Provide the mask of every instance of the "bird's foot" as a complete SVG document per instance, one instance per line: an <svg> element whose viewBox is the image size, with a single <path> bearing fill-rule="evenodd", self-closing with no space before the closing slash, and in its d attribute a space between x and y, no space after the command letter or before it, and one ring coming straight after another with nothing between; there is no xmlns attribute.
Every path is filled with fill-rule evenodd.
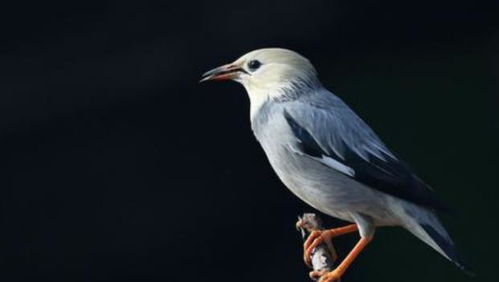
<svg viewBox="0 0 499 282"><path fill-rule="evenodd" d="M334 230L316 230L311 233L307 239L304 244L304 260L306 265L312 268L313 267L311 261L311 256L315 248L321 244L325 243L331 255L332 260L335 261L337 258L337 254L335 249L332 243L332 239L335 234Z"/></svg>
<svg viewBox="0 0 499 282"><path fill-rule="evenodd" d="M313 270L314 271L310 271L309 274L310 279L314 280L312 281L316 281L318 280L324 275L329 272L326 270L317 271Z"/></svg>
<svg viewBox="0 0 499 282"><path fill-rule="evenodd" d="M341 276L339 272L337 270L333 270L333 271L328 272L321 275L318 281L321 282L336 282L340 281Z"/></svg>

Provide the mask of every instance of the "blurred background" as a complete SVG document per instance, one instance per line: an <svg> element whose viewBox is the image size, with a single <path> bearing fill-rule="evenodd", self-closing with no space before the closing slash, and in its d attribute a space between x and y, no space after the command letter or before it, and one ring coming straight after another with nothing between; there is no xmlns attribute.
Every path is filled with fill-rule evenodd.
<svg viewBox="0 0 499 282"><path fill-rule="evenodd" d="M499 65L499 11L497 1L283 1L122 1L74 2L18 1L0 6L0 204L0 280L9 281L308 281L308 271L302 261L301 239L294 226L298 214L314 211L294 197L277 179L250 129L248 100L243 88L234 82L197 84L203 72L260 47L284 47L298 51L314 62L324 85L341 97L458 212L441 217L477 275L471 279L409 233L395 228L379 229L372 244L347 273L343 281L496 281L499 191L499 119L498 115ZM356 235L336 240L340 254L345 254L357 240ZM338 226L345 223L329 219L327 226Z"/></svg>

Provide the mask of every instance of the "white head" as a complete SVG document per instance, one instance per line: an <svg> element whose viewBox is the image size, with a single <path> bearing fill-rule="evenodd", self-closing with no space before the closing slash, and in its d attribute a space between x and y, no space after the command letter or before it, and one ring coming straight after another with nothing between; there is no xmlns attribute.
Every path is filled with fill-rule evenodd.
<svg viewBox="0 0 499 282"><path fill-rule="evenodd" d="M205 73L201 81L214 80L233 80L242 84L248 92L251 104L252 116L266 100L280 97L291 94L295 95L300 92L296 90L307 87L316 87L320 84L317 78L317 74L315 69L308 59L293 51L279 48L267 48L260 49L247 53L232 63L219 67Z"/></svg>

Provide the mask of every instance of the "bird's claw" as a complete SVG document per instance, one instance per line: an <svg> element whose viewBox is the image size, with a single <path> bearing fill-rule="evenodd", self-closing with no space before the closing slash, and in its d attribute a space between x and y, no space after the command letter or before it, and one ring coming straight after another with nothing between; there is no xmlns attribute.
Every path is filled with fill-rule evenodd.
<svg viewBox="0 0 499 282"><path fill-rule="evenodd" d="M316 246L313 246L313 242L317 239L321 237L322 231L321 231L316 230L311 232L307 239L304 243L303 247L304 249L304 253L303 257L305 264L311 268L313 268L311 261L311 257L312 253Z"/></svg>
<svg viewBox="0 0 499 282"><path fill-rule="evenodd" d="M314 268L311 261L311 257L315 248L321 244L325 242L331 255L332 260L334 261L337 259L337 255L332 243L332 232L328 230L318 230L312 231L307 239L304 244L304 260L305 264L311 268Z"/></svg>
<svg viewBox="0 0 499 282"><path fill-rule="evenodd" d="M335 270L328 272L321 275L318 281L319 282L336 282L340 281L341 275Z"/></svg>
<svg viewBox="0 0 499 282"><path fill-rule="evenodd" d="M314 280L312 281L316 281L318 280L329 271L325 270L317 271L313 270L315 271L310 271L309 274L310 279Z"/></svg>

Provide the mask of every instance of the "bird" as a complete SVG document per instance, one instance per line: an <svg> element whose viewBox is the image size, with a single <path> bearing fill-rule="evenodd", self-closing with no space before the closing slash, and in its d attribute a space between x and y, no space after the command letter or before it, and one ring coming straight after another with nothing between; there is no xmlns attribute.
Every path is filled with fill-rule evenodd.
<svg viewBox="0 0 499 282"><path fill-rule="evenodd" d="M274 171L287 188L307 204L324 214L351 223L345 226L311 233L304 244L304 261L310 266L311 255L315 247L325 242L330 243L334 237L358 231L360 238L348 254L333 271L322 273L310 272L311 276L320 277L322 282L338 281L361 252L373 239L376 228L387 226L401 226L463 270L468 271L451 238L439 219L437 213L448 211L448 207L424 181L397 155L389 149L369 126L340 98L325 88L319 79L316 69L308 59L292 50L280 48L265 48L252 51L229 63L204 73L200 82L230 80L243 84L250 101L250 118L252 131L263 149Z"/></svg>

